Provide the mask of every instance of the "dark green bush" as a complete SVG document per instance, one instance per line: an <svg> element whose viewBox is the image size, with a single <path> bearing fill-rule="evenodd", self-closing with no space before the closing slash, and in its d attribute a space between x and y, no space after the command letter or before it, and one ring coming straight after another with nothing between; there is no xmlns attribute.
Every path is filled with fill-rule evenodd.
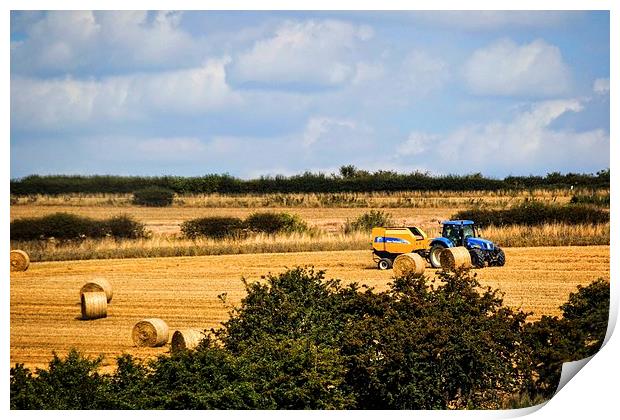
<svg viewBox="0 0 620 420"><path fill-rule="evenodd" d="M173 203L174 195L174 191L168 189L157 187L149 187L133 192L133 203L137 205L153 207L163 207L171 205Z"/></svg>
<svg viewBox="0 0 620 420"><path fill-rule="evenodd" d="M139 238L146 235L144 225L134 220L130 216L122 215L103 220L97 220L68 213L56 213L37 218L25 218L13 220L10 226L10 240L41 240L51 238L66 240L109 237L120 238Z"/></svg>
<svg viewBox="0 0 620 420"><path fill-rule="evenodd" d="M585 205L564 205L548 204L536 201L528 201L508 209L473 209L461 211L452 216L453 219L467 219L472 220L479 224L484 225L506 226L507 225L526 225L530 226L551 223L582 224L600 224L609 222L609 212L604 210Z"/></svg>
<svg viewBox="0 0 620 420"><path fill-rule="evenodd" d="M232 217L205 217L186 221L181 224L181 231L187 238L195 239L202 236L210 238L221 238L240 237L244 232L244 223L240 218Z"/></svg>
<svg viewBox="0 0 620 420"><path fill-rule="evenodd" d="M349 233L357 231L370 232L375 227L389 226L393 224L393 220L391 214L383 211L371 210L359 216L355 220L351 221L347 220L343 228L345 233Z"/></svg>
<svg viewBox="0 0 620 420"><path fill-rule="evenodd" d="M85 358L73 349L64 360L54 354L48 369L36 369L34 377L30 371L19 364L11 369L11 409L100 409L105 407L104 402L108 399L105 395L107 388L107 380L96 371L101 362L101 358L90 360Z"/></svg>
<svg viewBox="0 0 620 420"><path fill-rule="evenodd" d="M574 360L591 354L599 348L605 332L609 305L609 284L601 281L579 288L562 307L564 319L545 317L539 322L525 324L526 314L503 306L500 291L484 288L468 271L442 272L438 281L417 277L397 278L387 291L379 293L356 284L343 285L339 280L325 280L323 271L295 268L278 275L267 275L262 282L246 283L246 297L219 330L213 331L196 350L161 356L147 365L129 356L119 357L117 371L110 375L96 374L99 360L88 360L73 352L64 360L55 356L47 370L36 370L35 375L19 364L10 370L11 409L78 408L135 409L422 409L519 407L551 396L557 384L562 361Z"/></svg>
<svg viewBox="0 0 620 420"><path fill-rule="evenodd" d="M133 239L145 237L147 234L144 224L135 221L131 216L125 215L119 215L99 222L102 226L104 232L104 236L110 236L116 238L124 238Z"/></svg>
<svg viewBox="0 0 620 420"><path fill-rule="evenodd" d="M598 195L592 194L594 195L572 195L570 202L572 204L589 204L597 206L606 207L610 207L610 194L602 195Z"/></svg>
<svg viewBox="0 0 620 420"><path fill-rule="evenodd" d="M270 234L281 233L304 232L308 230L308 226L298 215L294 215L287 213L261 212L256 212L248 216L244 221L245 225L250 231Z"/></svg>

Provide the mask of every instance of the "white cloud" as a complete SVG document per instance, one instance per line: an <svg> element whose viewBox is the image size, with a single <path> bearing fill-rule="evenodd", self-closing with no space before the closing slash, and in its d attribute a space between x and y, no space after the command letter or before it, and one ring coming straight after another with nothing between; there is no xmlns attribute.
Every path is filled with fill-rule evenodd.
<svg viewBox="0 0 620 420"><path fill-rule="evenodd" d="M194 65L204 60L204 46L180 28L181 13L160 11L153 15L143 11L49 11L25 27L26 39L12 44L11 55L13 70L21 74L53 73L72 72L83 70L131 70L153 68L169 68L184 63Z"/></svg>
<svg viewBox="0 0 620 420"><path fill-rule="evenodd" d="M307 123L302 138L302 142L304 146L309 147L325 138L327 133L331 136L337 135L339 131L346 130L352 130L357 128L357 125L352 120L345 120L323 117L312 117Z"/></svg>
<svg viewBox="0 0 620 420"><path fill-rule="evenodd" d="M407 140L399 146L398 145L397 151L399 155L413 156L418 155L431 151L433 143L435 143L439 138L439 136L431 134L419 132L411 132Z"/></svg>
<svg viewBox="0 0 620 420"><path fill-rule="evenodd" d="M507 27L539 27L548 28L552 26L564 23L579 16L581 11L549 11L485 10L473 11L421 11L411 12L410 16L416 21L425 22L443 25L453 28L469 30L486 30L503 29Z"/></svg>
<svg viewBox="0 0 620 420"><path fill-rule="evenodd" d="M369 40L373 35L373 29L367 26L358 25L332 20L317 21L310 20L301 22L288 21L279 26L271 37L257 41L250 50L239 55L231 66L231 77L236 81L242 83L258 83L272 85L287 85L337 86L355 78L356 68L353 51L359 43Z"/></svg>
<svg viewBox="0 0 620 420"><path fill-rule="evenodd" d="M480 95L504 95L551 96L566 93L570 86L570 71L563 59L559 48L539 39L527 44L519 45L508 39L503 39L483 48L476 50L465 64L464 75L468 88L474 93Z"/></svg>
<svg viewBox="0 0 620 420"><path fill-rule="evenodd" d="M11 117L17 128L48 127L62 127L78 125L82 123L99 123L109 121L137 120L154 114L165 113L197 114L225 108L242 103L242 98L226 84L224 67L228 59L209 60L201 67L159 73L109 77L100 80L67 78L46 80L16 77L11 82Z"/></svg>
<svg viewBox="0 0 620 420"><path fill-rule="evenodd" d="M152 138L139 140L136 145L137 156L148 159L186 159L191 158L206 151L207 147L198 138L184 138Z"/></svg>
<svg viewBox="0 0 620 420"><path fill-rule="evenodd" d="M593 90L596 94L603 95L609 94L610 90L610 79L608 78L599 78L594 81L593 88Z"/></svg>
<svg viewBox="0 0 620 420"><path fill-rule="evenodd" d="M574 99L564 100L543 101L516 115L512 121L506 122L495 121L486 124L466 125L444 135L413 133L407 141L403 142L398 150L404 157L417 155L419 150L430 150L431 146L434 154L430 161L445 168L454 168L454 172L511 173L542 173L561 169L565 170L604 167L609 166L609 134L600 129L580 132L552 128L552 124L559 118L567 113L583 111L583 103Z"/></svg>

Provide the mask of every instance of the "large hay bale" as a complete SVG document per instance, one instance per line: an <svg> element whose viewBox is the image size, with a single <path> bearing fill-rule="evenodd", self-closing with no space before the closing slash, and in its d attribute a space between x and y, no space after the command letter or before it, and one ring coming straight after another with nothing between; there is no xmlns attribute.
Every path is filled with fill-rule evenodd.
<svg viewBox="0 0 620 420"><path fill-rule="evenodd" d="M424 272L426 266L426 262L423 257L416 253L408 253L399 255L394 261L393 266L394 275L397 277L401 277L410 274L421 276Z"/></svg>
<svg viewBox="0 0 620 420"><path fill-rule="evenodd" d="M89 320L107 317L107 298L105 292L95 291L97 292L86 292L81 294L81 307L82 319Z"/></svg>
<svg viewBox="0 0 620 420"><path fill-rule="evenodd" d="M472 266L471 257L469 251L464 247L454 247L452 248L447 248L442 251L440 255L440 263L443 269L452 270L458 268L471 268Z"/></svg>
<svg viewBox="0 0 620 420"><path fill-rule="evenodd" d="M10 272L17 271L26 271L30 263L30 259L27 253L21 250L10 250Z"/></svg>
<svg viewBox="0 0 620 420"><path fill-rule="evenodd" d="M87 292L92 292L99 291L105 293L107 298L107 302L110 302L113 296L113 292L111 283L106 279L101 277L97 277L85 284L84 284L80 290L80 294Z"/></svg>
<svg viewBox="0 0 620 420"><path fill-rule="evenodd" d="M132 332L132 338L135 345L139 347L158 347L164 345L168 342L169 334L168 326L165 321L158 318L149 318L138 322L134 326Z"/></svg>
<svg viewBox="0 0 620 420"><path fill-rule="evenodd" d="M201 330L193 329L185 329L181 330L176 330L173 334L171 340L171 351L175 352L178 351L195 349L205 336Z"/></svg>

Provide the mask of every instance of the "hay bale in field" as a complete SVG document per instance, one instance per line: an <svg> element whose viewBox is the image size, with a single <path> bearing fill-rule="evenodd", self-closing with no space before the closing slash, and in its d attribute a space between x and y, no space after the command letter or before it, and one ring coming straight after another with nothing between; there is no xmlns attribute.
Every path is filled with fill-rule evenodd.
<svg viewBox="0 0 620 420"><path fill-rule="evenodd" d="M30 259L28 255L25 251L19 250L10 250L10 272L17 271L26 271L30 263Z"/></svg>
<svg viewBox="0 0 620 420"><path fill-rule="evenodd" d="M201 330L193 329L184 329L182 330L176 330L173 334L171 340L171 351L174 352L185 350L190 350L196 348L201 341L205 336Z"/></svg>
<svg viewBox="0 0 620 420"><path fill-rule="evenodd" d="M164 345L168 342L169 332L168 326L165 321L158 318L149 318L138 322L134 326L132 332L132 338L135 345L139 347L158 347Z"/></svg>
<svg viewBox="0 0 620 420"><path fill-rule="evenodd" d="M103 318L107 317L107 298L105 292L97 291L93 292L86 292L81 294L81 311L83 320L89 320Z"/></svg>
<svg viewBox="0 0 620 420"><path fill-rule="evenodd" d="M394 261L393 266L394 275L397 277L401 277L405 275L412 274L417 276L421 276L424 272L426 266L426 262L423 257L416 253L408 253L399 255Z"/></svg>
<svg viewBox="0 0 620 420"><path fill-rule="evenodd" d="M84 284L80 290L80 294L87 292L93 292L97 291L106 293L107 301L108 302L112 301L113 293L112 286L110 282L104 278L101 277L97 277L85 284Z"/></svg>
<svg viewBox="0 0 620 420"><path fill-rule="evenodd" d="M442 251L439 257L440 259L440 263L443 269L452 270L458 268L471 268L472 266L471 257L469 251L464 247L455 247L451 248L447 248Z"/></svg>

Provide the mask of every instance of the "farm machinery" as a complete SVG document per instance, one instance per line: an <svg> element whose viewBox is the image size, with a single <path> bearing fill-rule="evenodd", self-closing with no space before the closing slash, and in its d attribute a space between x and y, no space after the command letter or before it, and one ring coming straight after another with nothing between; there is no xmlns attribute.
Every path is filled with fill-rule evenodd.
<svg viewBox="0 0 620 420"><path fill-rule="evenodd" d="M441 222L442 226L442 233L440 237L430 238L420 227L376 227L372 229L373 258L377 264L379 269L384 270L391 268L394 260L397 256L406 253L417 253L428 261L435 268L440 268L440 254L445 248L460 247L465 247L469 252L473 266L477 268L488 266L503 266L505 262L505 255L503 250L492 242L480 237L478 228L472 220L450 220Z"/></svg>

